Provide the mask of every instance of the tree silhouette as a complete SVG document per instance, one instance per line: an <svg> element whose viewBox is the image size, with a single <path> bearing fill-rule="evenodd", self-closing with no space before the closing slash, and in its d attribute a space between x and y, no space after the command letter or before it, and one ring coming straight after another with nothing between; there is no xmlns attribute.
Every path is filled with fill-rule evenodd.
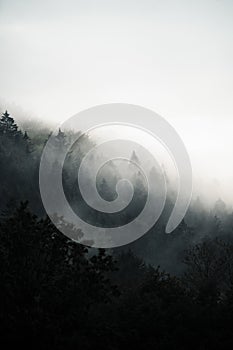
<svg viewBox="0 0 233 350"><path fill-rule="evenodd" d="M115 265L111 256L105 254L105 250L100 250L98 254L88 257L88 249L70 240L59 232L53 225L48 218L39 219L29 211L27 203L22 203L11 217L4 218L0 224L0 311L1 327L4 327L5 339L9 340L13 337L19 340L23 337L29 337L33 334L43 338L46 334L52 339L66 338L70 332L74 332L76 327L84 329L88 326L86 322L91 306L108 302L117 292L116 288L107 277L107 273L115 270Z"/></svg>
<svg viewBox="0 0 233 350"><path fill-rule="evenodd" d="M6 110L3 114L0 120L0 134L4 134L8 136L16 136L18 132L18 127L14 120Z"/></svg>

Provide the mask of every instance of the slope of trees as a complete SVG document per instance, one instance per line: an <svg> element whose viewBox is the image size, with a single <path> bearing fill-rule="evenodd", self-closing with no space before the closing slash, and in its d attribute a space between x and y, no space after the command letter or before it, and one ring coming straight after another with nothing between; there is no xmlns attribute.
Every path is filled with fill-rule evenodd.
<svg viewBox="0 0 233 350"><path fill-rule="evenodd" d="M73 349L79 347L83 349L92 349L99 345L104 349L126 349L130 346L136 349L147 349L153 347L160 349L230 349L233 344L232 324L233 318L233 286L232 282L233 244L220 240L208 240L193 246L184 253L184 262L187 267L186 272L179 277L172 276L145 263L134 255L131 251L110 255L103 250L88 252L87 248L70 240L57 231L48 218L40 219L31 213L26 202L21 204L12 215L2 218L0 224L0 344L4 349L8 345L52 349Z"/></svg>
<svg viewBox="0 0 233 350"><path fill-rule="evenodd" d="M88 258L88 249L69 240L54 227L48 218L39 219L28 210L27 203L22 203L12 216L2 219L0 226L0 277L1 329L2 335L1 342L25 342L34 346L33 342L55 346L58 341L70 343L68 338L80 330L84 332L88 325L87 321L89 313L92 307L109 302L118 293L116 288L110 281L106 274L115 269L114 259L102 250Z"/></svg>
<svg viewBox="0 0 233 350"><path fill-rule="evenodd" d="M38 176L40 156L49 134L31 134L25 130L20 130L12 117L5 111L0 121L0 301L0 344L2 348L21 346L42 349L93 349L97 347L104 349L146 349L155 348L159 350L172 349L231 349L233 345L233 238L232 234L233 214L227 212L225 205L220 199L210 212L205 210L199 200L195 202L178 228L170 235L165 234L164 227L173 204L169 197L160 221L141 239L127 246L108 251L87 248L70 240L59 232L44 213L39 193ZM99 225L113 223L108 219L91 211L82 204L76 181L77 170L83 155L93 144L85 134L79 144L67 155L63 177L66 194L73 206L79 204L89 221ZM109 172L106 168L96 187L104 198L111 200L114 196L113 185L120 176L113 164L109 164ZM136 190L131 210L116 219L130 221L141 209L145 195L141 184ZM54 138L53 147L59 150L70 141L70 135L60 130ZM57 163L52 161L49 164L51 171L56 171ZM136 179L135 183L142 183Z"/></svg>
<svg viewBox="0 0 233 350"><path fill-rule="evenodd" d="M0 120L0 210L9 212L16 207L19 202L28 200L31 209L39 216L45 215L40 196L38 175L41 152L50 134L48 130L37 132L30 127L30 133L25 130L21 131L7 110ZM220 199L215 205L212 211L205 210L200 200L195 201L183 221L173 234L167 236L164 232L165 224L173 206L172 199L168 197L164 211L158 223L148 233L139 240L133 243L130 247L137 255L154 265L160 265L171 273L180 273L184 269L179 263L182 257L183 251L191 244L198 243L205 237L232 236L233 214L227 212L225 204ZM135 188L133 200L126 209L118 213L106 214L89 207L82 198L77 181L77 173L81 160L88 150L93 147L93 141L85 135L70 149L65 161L63 172L63 181L64 191L69 202L74 211L83 219L97 226L112 227L127 223L134 219L143 209L146 198L145 189L140 180L133 172L131 168L132 178ZM107 200L111 200L116 198L115 188L117 181L121 178L120 171L111 161L106 168L102 168L97 183L97 187L101 196ZM48 167L51 172L56 172L59 159L53 159L53 154L55 150L59 152L64 146L70 144L72 137L71 133L59 130L52 143L51 156L48 160ZM135 151L131 156L135 161L139 162ZM153 168L151 172L156 181L156 172ZM87 186L89 174L86 174ZM93 163L98 160L93 158ZM90 166L90 174L92 170Z"/></svg>

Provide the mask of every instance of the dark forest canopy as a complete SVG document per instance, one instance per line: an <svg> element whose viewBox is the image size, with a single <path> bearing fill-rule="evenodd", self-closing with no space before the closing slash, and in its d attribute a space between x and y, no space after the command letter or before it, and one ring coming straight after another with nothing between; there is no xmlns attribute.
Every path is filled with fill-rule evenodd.
<svg viewBox="0 0 233 350"><path fill-rule="evenodd" d="M10 344L27 346L31 348L62 349L93 349L97 347L104 349L125 349L129 347L137 349L230 349L233 345L233 214L228 212L223 201L218 200L210 211L206 210L199 199L193 202L186 216L177 229L170 235L165 234L165 225L172 206L172 198L168 198L163 215L155 226L142 238L127 246L107 251L84 247L68 239L56 229L44 212L39 192L38 173L41 153L49 136L49 132L21 130L7 111L0 118L0 208L1 212L0 223L0 343L3 347ZM84 135L76 151L67 156L63 175L64 187L68 199L75 210L81 209L81 215L97 225L109 225L112 220L89 209L84 204L77 188L76 177L77 169L83 156L94 143ZM120 175L111 163L109 168L102 175L97 184L98 192L107 200L113 200L115 193L114 186ZM117 223L129 221L143 208L145 185L137 178L135 182L136 194L129 212L125 215L117 218ZM53 147L60 148L69 142L70 134L60 129L54 139ZM56 171L56 161L50 165L52 171ZM137 157L136 153L131 156Z"/></svg>
<svg viewBox="0 0 233 350"><path fill-rule="evenodd" d="M48 218L40 219L30 212L27 203L22 203L11 216L2 217L0 224L0 327L1 335L0 342L4 349L8 345L50 349L93 349L99 346L103 349L126 349L130 346L136 349L147 349L153 347L160 349L231 349L233 342L232 326L233 316L233 244L229 241L221 239L206 239L184 251L182 259L186 270L178 277L167 274L160 269L147 264L140 258L136 257L132 250L108 253L103 250L89 252L87 248L68 239L55 228Z"/></svg>

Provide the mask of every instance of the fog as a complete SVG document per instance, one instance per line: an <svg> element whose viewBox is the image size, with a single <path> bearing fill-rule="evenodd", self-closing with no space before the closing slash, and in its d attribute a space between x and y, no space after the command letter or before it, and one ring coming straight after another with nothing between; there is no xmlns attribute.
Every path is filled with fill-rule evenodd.
<svg viewBox="0 0 233 350"><path fill-rule="evenodd" d="M229 1L139 1L89 1L24 1L0 0L1 84L0 103L2 109L8 109L15 118L20 115L35 116L51 126L61 122L77 112L94 105L113 102L123 102L141 105L153 110L168 120L175 128L185 143L192 162L194 178L194 196L199 195L211 203L220 197L228 203L232 204L232 193L233 167L232 163L233 143L232 133L233 127L232 115L233 111L233 48L232 44L233 26L233 3Z"/></svg>

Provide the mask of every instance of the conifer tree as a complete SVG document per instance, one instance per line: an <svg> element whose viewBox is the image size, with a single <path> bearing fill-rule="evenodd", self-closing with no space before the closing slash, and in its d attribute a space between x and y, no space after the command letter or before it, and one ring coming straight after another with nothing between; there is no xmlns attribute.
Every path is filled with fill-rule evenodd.
<svg viewBox="0 0 233 350"><path fill-rule="evenodd" d="M0 120L0 134L4 134L8 136L16 136L18 133L18 127L14 120L6 110L3 114Z"/></svg>

